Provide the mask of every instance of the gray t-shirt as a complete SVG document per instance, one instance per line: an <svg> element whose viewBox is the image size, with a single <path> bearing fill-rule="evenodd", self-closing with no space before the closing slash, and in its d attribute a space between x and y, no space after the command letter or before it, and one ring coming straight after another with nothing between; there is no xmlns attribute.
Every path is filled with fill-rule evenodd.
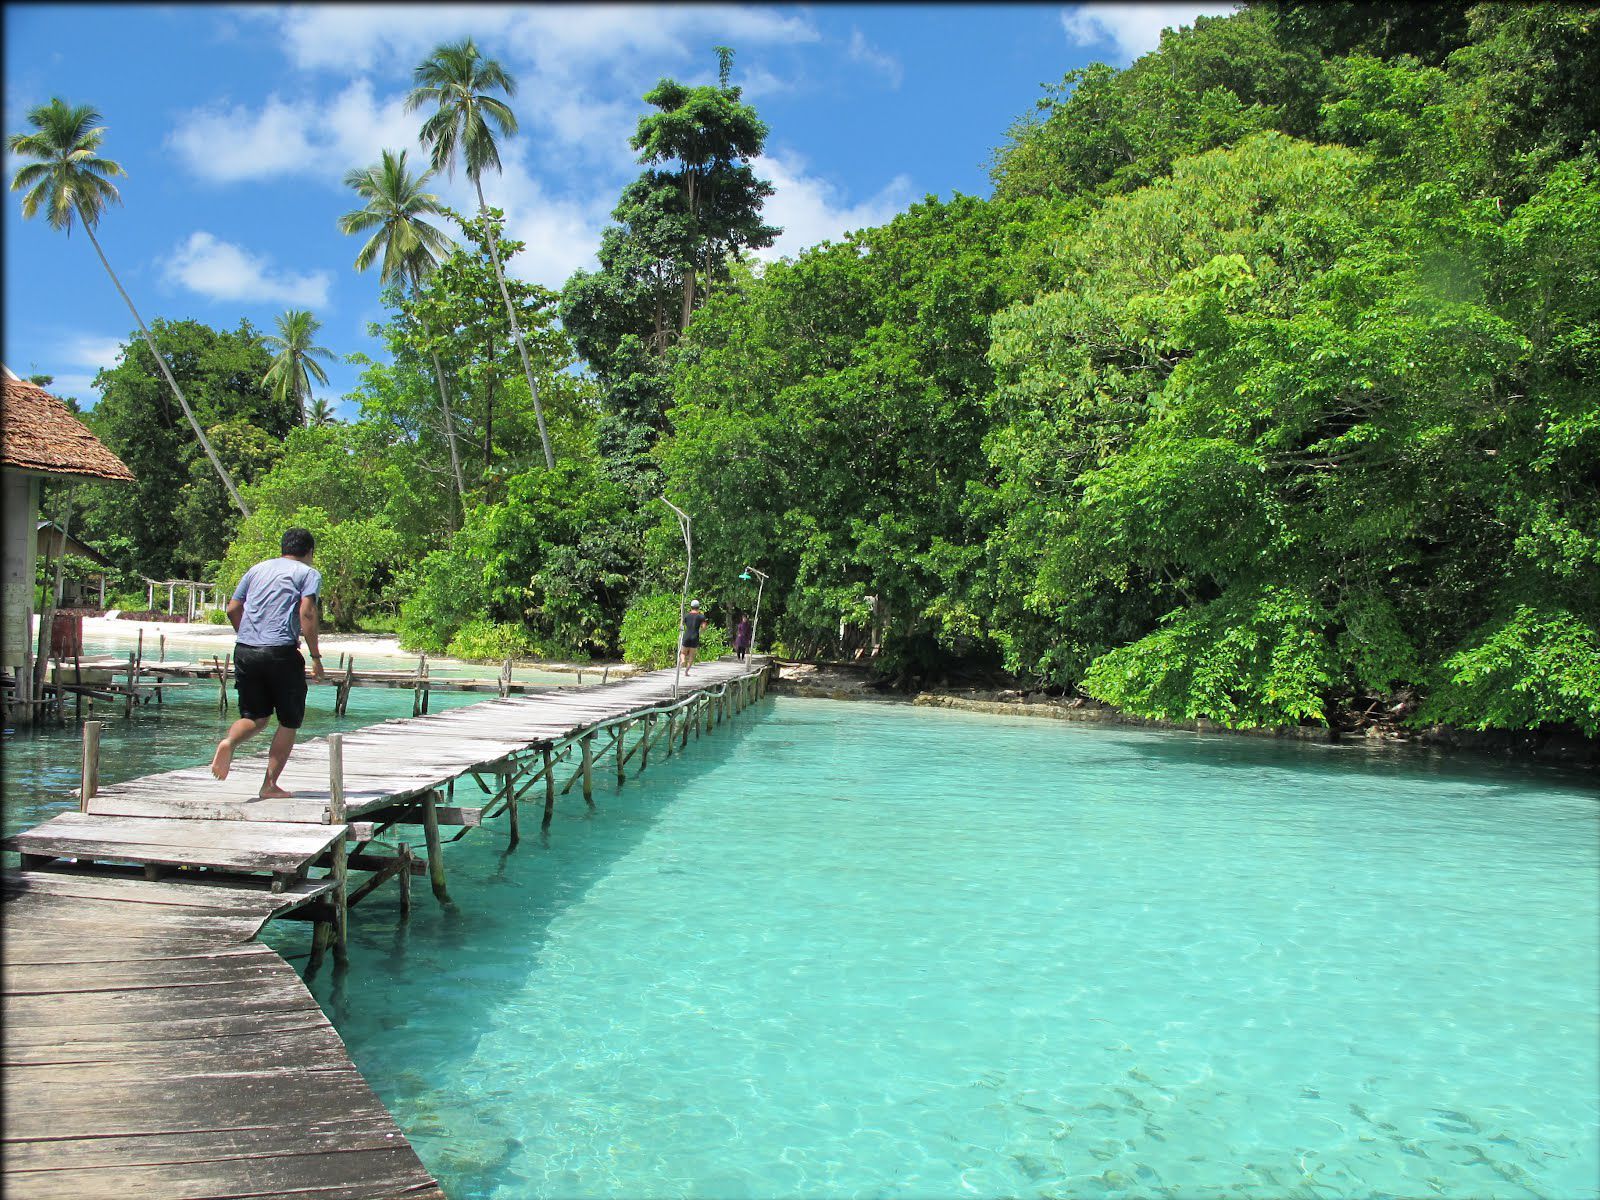
<svg viewBox="0 0 1600 1200"><path fill-rule="evenodd" d="M232 598L243 602L244 609L237 637L238 643L255 646L298 645L301 634L299 607L302 597L318 595L321 573L304 563L288 557L279 557L256 564L244 574Z"/></svg>

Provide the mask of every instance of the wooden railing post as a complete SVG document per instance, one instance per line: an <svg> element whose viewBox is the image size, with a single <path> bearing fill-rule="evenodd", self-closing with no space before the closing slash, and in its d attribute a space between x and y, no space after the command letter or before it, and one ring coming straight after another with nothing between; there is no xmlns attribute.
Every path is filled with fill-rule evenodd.
<svg viewBox="0 0 1600 1200"><path fill-rule="evenodd" d="M344 962L347 955L348 927L348 896L346 834L342 827L332 849L331 875L335 882L333 897L334 915L333 946L335 962ZM343 775L343 734L334 733L328 737L329 771L329 814L332 825L344 826L346 822L346 805Z"/></svg>
<svg viewBox="0 0 1600 1200"><path fill-rule="evenodd" d="M87 813L90 801L98 791L99 755L100 738L104 725L101 721L86 721L83 726L83 736L80 795L80 811Z"/></svg>

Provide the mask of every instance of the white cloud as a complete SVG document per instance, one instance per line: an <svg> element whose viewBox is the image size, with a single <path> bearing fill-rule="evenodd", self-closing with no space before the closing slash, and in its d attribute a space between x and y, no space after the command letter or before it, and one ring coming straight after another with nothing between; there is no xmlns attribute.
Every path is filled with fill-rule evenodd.
<svg viewBox="0 0 1600 1200"><path fill-rule="evenodd" d="M1165 28L1192 25L1197 16L1222 16L1237 10L1236 4L1196 3L1113 3L1076 4L1062 14L1062 25L1077 46L1110 45L1125 64L1158 47L1161 33Z"/></svg>
<svg viewBox="0 0 1600 1200"><path fill-rule="evenodd" d="M834 240L851 231L887 222L909 202L912 182L905 174L897 175L870 198L853 204L846 201L837 185L807 172L805 160L798 155L769 152L753 163L758 174L772 181L775 191L764 207L763 218L770 224L784 228L774 246L758 255L766 259L794 255L825 240Z"/></svg>
<svg viewBox="0 0 1600 1200"><path fill-rule="evenodd" d="M63 338L54 345L45 362L39 363L29 360L24 371L21 366L13 367L23 376L39 373L51 374L54 378L47 388L52 394L63 397L74 397L90 406L99 399L92 382L100 370L116 366L123 344L121 338L75 333Z"/></svg>
<svg viewBox="0 0 1600 1200"><path fill-rule="evenodd" d="M326 68L349 73L396 61L408 68L441 41L471 35L490 56L502 57L502 47L546 70L566 74L593 68L596 63L645 53L684 52L704 41L708 60L710 41L750 44L814 42L819 36L811 21L767 8L718 5L512 5L490 4L416 5L316 4L252 10L259 18L279 24L291 62L302 69Z"/></svg>
<svg viewBox="0 0 1600 1200"><path fill-rule="evenodd" d="M879 50L870 44L859 29L853 29L847 51L849 59L883 73L892 88L898 89L903 81L903 67L899 60L891 54Z"/></svg>
<svg viewBox="0 0 1600 1200"><path fill-rule="evenodd" d="M415 148L418 120L404 111L401 94L378 100L368 79L356 79L324 104L307 99L288 102L273 93L259 110L238 106L196 110L186 115L167 140L194 173L211 182L230 183L297 174L314 174L336 183L349 168L376 160L382 148Z"/></svg>
<svg viewBox="0 0 1600 1200"><path fill-rule="evenodd" d="M168 280L213 300L254 303L279 303L291 306L317 308L327 305L331 278L328 271L315 271L303 274L275 269L268 260L204 231L196 231L174 251L164 270Z"/></svg>

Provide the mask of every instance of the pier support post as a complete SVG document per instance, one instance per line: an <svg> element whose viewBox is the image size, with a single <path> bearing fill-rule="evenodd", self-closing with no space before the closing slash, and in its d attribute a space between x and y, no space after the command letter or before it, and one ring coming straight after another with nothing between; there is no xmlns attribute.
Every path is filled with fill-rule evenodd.
<svg viewBox="0 0 1600 1200"><path fill-rule="evenodd" d="M545 790L545 798L542 827L548 828L552 820L555 801L555 785L553 757L551 747L547 744L542 749L542 759Z"/></svg>
<svg viewBox="0 0 1600 1200"><path fill-rule="evenodd" d="M588 805L593 806L592 793L593 732L582 735L581 741L581 770L583 797Z"/></svg>
<svg viewBox="0 0 1600 1200"><path fill-rule="evenodd" d="M409 917L412 902L411 893L413 854L409 845L403 842L398 844L398 854L402 864L398 877L400 892L400 910L402 918Z"/></svg>
<svg viewBox="0 0 1600 1200"><path fill-rule="evenodd" d="M625 782L625 759L624 755L626 734L632 723L625 720L616 730L616 741L614 749L617 783L620 788Z"/></svg>
<svg viewBox="0 0 1600 1200"><path fill-rule="evenodd" d="M348 908L347 852L345 835L342 831L331 851L331 874L335 882L333 895L334 913L333 948L336 962L344 962L347 956ZM343 776L343 735L335 733L328 737L329 769L329 811L331 823L344 826L346 820L346 806Z"/></svg>
<svg viewBox="0 0 1600 1200"><path fill-rule="evenodd" d="M640 770L641 774L647 768L652 739L656 720L656 714L648 712L643 718L644 732L642 744L640 748L641 756Z"/></svg>
<svg viewBox="0 0 1600 1200"><path fill-rule="evenodd" d="M80 811L87 813L90 801L98 791L99 745L104 722L88 721L83 726L82 771L80 793Z"/></svg>
<svg viewBox="0 0 1600 1200"><path fill-rule="evenodd" d="M503 766L499 771L502 782L509 822L509 848L515 848L520 840L519 806L515 788L515 772L510 766Z"/></svg>
<svg viewBox="0 0 1600 1200"><path fill-rule="evenodd" d="M422 795L425 837L428 859L428 871L433 892L439 903L449 903L450 899L447 888L444 868L437 810L437 791L430 789Z"/></svg>

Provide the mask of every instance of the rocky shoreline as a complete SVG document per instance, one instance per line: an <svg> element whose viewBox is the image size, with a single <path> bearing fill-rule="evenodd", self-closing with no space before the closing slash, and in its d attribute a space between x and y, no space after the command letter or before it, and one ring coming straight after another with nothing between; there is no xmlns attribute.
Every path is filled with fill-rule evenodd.
<svg viewBox="0 0 1600 1200"><path fill-rule="evenodd" d="M779 661L779 672L771 686L772 693L813 698L904 704L992 714L1190 732L1336 744L1380 751L1445 750L1523 758L1580 767L1600 768L1600 739L1586 738L1577 730L1477 731L1438 726L1417 729L1386 722L1373 722L1351 729L1312 725L1278 728L1231 728L1207 719L1183 722L1138 718L1096 701L1077 697L1058 698L1010 689L977 688L899 692L875 687L867 670L850 666Z"/></svg>

